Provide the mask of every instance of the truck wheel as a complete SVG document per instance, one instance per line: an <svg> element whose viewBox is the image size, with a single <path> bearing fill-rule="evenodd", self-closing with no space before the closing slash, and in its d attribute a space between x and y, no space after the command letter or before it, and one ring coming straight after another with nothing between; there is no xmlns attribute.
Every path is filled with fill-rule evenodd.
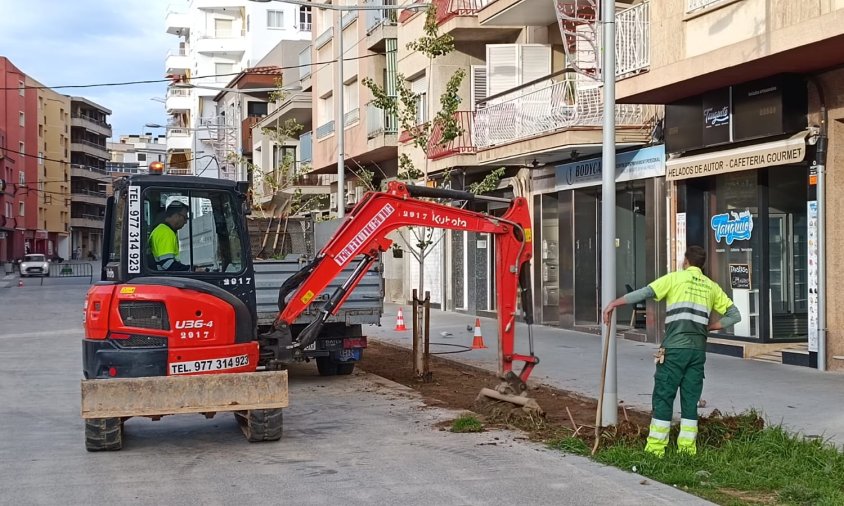
<svg viewBox="0 0 844 506"><path fill-rule="evenodd" d="M243 432L249 442L276 441L281 439L283 431L283 409L278 408L274 409L264 409L250 410L243 413L236 413L237 418Z"/></svg>
<svg viewBox="0 0 844 506"><path fill-rule="evenodd" d="M123 421L121 418L97 418L95 419L85 419L85 426L86 449L91 452L98 451L116 451L122 449Z"/></svg>
<svg viewBox="0 0 844 506"><path fill-rule="evenodd" d="M320 376L334 376L338 374L338 363L330 359L330 357L317 357L316 360L317 364L317 368Z"/></svg>
<svg viewBox="0 0 844 506"><path fill-rule="evenodd" d="M344 363L336 363L337 371L337 375L351 375L355 368L356 362L346 362Z"/></svg>

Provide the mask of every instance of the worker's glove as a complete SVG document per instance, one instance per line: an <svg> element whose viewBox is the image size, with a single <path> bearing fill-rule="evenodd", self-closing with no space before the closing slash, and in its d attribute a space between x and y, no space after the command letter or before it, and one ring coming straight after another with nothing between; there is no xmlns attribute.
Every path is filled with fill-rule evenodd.
<svg viewBox="0 0 844 506"><path fill-rule="evenodd" d="M656 364L661 364L664 362L665 354L665 349L663 348L659 348L658 352L653 356L655 357L654 362Z"/></svg>

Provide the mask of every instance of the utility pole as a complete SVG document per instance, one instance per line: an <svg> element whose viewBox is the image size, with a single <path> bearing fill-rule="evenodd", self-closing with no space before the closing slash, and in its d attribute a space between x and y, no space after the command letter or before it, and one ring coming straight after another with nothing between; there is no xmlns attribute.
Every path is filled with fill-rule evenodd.
<svg viewBox="0 0 844 506"><path fill-rule="evenodd" d="M602 255L601 268L602 290L602 308L606 307L616 296L616 181L615 112L615 0L606 0L602 2L601 22L603 43L602 62L601 66L604 92L602 163ZM617 421L618 398L617 389L616 341L614 332L610 334L611 330L615 329L616 312L614 310L610 325L604 324L603 339L609 340L601 420L601 426L615 425Z"/></svg>
<svg viewBox="0 0 844 506"><path fill-rule="evenodd" d="M334 18L334 38L337 43L338 51L337 61L336 92L337 113L336 114L337 120L335 126L335 133L337 140L337 181L338 185L337 196L337 216L342 219L345 215L345 158L344 154L345 134L344 101L344 51L343 38L342 15L342 11L336 10L332 13Z"/></svg>

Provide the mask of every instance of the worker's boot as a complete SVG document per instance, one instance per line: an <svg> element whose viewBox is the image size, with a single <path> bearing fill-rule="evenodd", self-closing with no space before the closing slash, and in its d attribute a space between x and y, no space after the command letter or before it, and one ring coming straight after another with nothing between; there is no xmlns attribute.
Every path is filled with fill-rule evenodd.
<svg viewBox="0 0 844 506"><path fill-rule="evenodd" d="M652 418L647 439L647 443L645 449L646 452L651 453L659 457L663 457L669 440L670 425L670 421L666 421Z"/></svg>
<svg viewBox="0 0 844 506"><path fill-rule="evenodd" d="M697 435L698 421L682 418L677 443L678 451L690 455L696 455L696 439Z"/></svg>

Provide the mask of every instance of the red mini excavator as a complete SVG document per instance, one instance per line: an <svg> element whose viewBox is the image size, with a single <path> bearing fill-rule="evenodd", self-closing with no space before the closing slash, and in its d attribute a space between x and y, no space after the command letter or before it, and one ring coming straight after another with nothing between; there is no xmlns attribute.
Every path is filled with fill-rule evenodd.
<svg viewBox="0 0 844 506"><path fill-rule="evenodd" d="M336 313L375 260L392 245L387 233L404 226L428 227L485 233L495 235L497 311L499 315L499 375L503 381L495 391L484 389L490 396L526 405L526 382L537 362L531 338L529 355L516 354L514 336L518 313L519 287L525 323L533 324L528 265L532 253L531 224L527 201L520 197L511 200L475 195L467 192L390 183L385 192L369 192L349 214L330 241L313 260L279 287L279 314L270 333L257 333L254 274L244 216L248 213L245 184L220 180L152 174L129 177L115 183L115 195L108 200L105 224L102 280L90 289L85 305L85 338L83 344L82 414L86 424L86 446L90 451L121 449L124 420L141 415L155 419L168 414L235 412L249 441L278 440L281 436L283 408L287 406L287 365L306 359L303 350L316 341L326 321ZM149 238L155 227L171 226L180 244L176 261L163 262L179 269L163 269L152 253ZM498 201L510 206L500 218L429 201L423 198ZM357 262L352 274L331 295L323 292L351 262ZM311 305L318 309L318 316L302 329L293 324ZM180 219L171 219L173 206L182 210ZM343 344L360 347L360 337ZM517 362L525 364L518 374L512 369Z"/></svg>

